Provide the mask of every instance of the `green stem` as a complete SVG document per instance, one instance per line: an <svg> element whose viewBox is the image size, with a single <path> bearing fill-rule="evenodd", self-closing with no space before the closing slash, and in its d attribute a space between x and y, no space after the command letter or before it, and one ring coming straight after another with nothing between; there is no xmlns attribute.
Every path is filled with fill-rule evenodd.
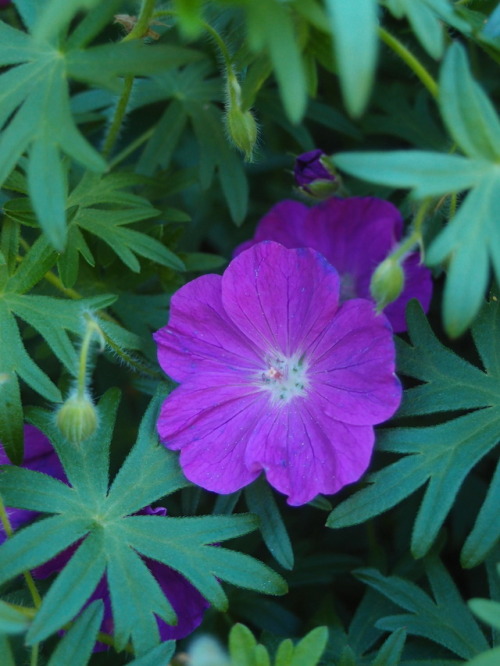
<svg viewBox="0 0 500 666"><path fill-rule="evenodd" d="M96 322L92 317L87 315L87 324L85 334L82 343L80 351L79 365L77 381L77 394L79 399L83 400L86 394L87 376L87 362L91 343L94 333L98 335L101 341L101 345L104 349L105 342L103 334L100 328Z"/></svg>
<svg viewBox="0 0 500 666"><path fill-rule="evenodd" d="M30 572L26 570L23 574L26 583L29 590L35 606L37 608L41 607L42 600ZM8 539L13 535L13 531L2 496L0 494L0 519L6 535Z"/></svg>
<svg viewBox="0 0 500 666"><path fill-rule="evenodd" d="M129 102L134 80L134 75L127 75L124 80L123 91L116 107L114 116L103 145L102 153L105 158L109 156L116 142ZM123 38L122 42L130 41L144 37L148 31L150 23L154 10L156 0L142 0L141 9L136 23L130 33Z"/></svg>
<svg viewBox="0 0 500 666"><path fill-rule="evenodd" d="M378 32L379 36L384 43L395 52L416 75L434 98L437 98L439 89L437 82L414 55L396 38L380 26Z"/></svg>
<svg viewBox="0 0 500 666"><path fill-rule="evenodd" d="M122 93L116 107L114 116L102 148L102 153L105 158L108 157L115 144L118 137L127 108L129 102L134 80L134 75L127 75L124 80L124 84Z"/></svg>
<svg viewBox="0 0 500 666"><path fill-rule="evenodd" d="M422 203L416 213L413 223L413 229L407 238L402 242L391 256L393 259L398 260L402 258L413 249L415 245L422 245L422 226L428 211L431 205L431 200L426 198ZM422 247L420 247L421 251L422 253Z"/></svg>
<svg viewBox="0 0 500 666"><path fill-rule="evenodd" d="M32 646L30 665L31 666L37 666L38 662L39 648L39 644L36 644Z"/></svg>
<svg viewBox="0 0 500 666"><path fill-rule="evenodd" d="M111 160L109 162L109 169L112 170L138 148L143 144L149 140L153 135L156 130L156 125L147 130L128 145L121 151Z"/></svg>
<svg viewBox="0 0 500 666"><path fill-rule="evenodd" d="M122 41L128 41L144 37L148 32L151 20L153 16L156 0L142 0L142 4L136 24L129 34L124 37Z"/></svg>
<svg viewBox="0 0 500 666"><path fill-rule="evenodd" d="M224 60L227 69L230 70L232 67L232 58L223 40L217 31L208 23L201 20L201 24L208 33L212 36L218 47ZM159 18L169 16L178 17L178 12L174 10L161 10L154 13L153 18Z"/></svg>

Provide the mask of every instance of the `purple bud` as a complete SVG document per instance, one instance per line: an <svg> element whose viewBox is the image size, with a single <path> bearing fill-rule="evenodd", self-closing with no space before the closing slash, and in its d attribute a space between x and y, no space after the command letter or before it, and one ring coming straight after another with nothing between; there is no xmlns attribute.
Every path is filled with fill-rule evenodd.
<svg viewBox="0 0 500 666"><path fill-rule="evenodd" d="M333 177L321 163L320 159L325 153L320 149L316 149L297 156L294 169L294 174L297 185L301 187L309 184L317 179L324 179L333 180Z"/></svg>

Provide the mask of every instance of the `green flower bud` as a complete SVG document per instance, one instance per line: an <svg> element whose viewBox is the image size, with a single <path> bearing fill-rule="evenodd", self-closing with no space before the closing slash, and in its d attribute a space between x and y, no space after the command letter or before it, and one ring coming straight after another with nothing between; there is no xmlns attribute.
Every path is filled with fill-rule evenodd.
<svg viewBox="0 0 500 666"><path fill-rule="evenodd" d="M225 119L228 135L230 139L238 149L244 153L246 162L252 161L253 152L257 138L258 132L257 125L254 116L250 110L243 110L241 104L241 88L234 74L228 76L227 87L227 98Z"/></svg>
<svg viewBox="0 0 500 666"><path fill-rule="evenodd" d="M377 304L377 311L381 311L390 303L397 299L403 291L405 280L404 272L399 261L390 256L379 264L372 276L370 286L371 295Z"/></svg>
<svg viewBox="0 0 500 666"><path fill-rule="evenodd" d="M96 409L87 392L81 397L75 390L67 399L57 413L57 426L65 438L74 443L78 444L89 438L96 430L98 421L98 417Z"/></svg>

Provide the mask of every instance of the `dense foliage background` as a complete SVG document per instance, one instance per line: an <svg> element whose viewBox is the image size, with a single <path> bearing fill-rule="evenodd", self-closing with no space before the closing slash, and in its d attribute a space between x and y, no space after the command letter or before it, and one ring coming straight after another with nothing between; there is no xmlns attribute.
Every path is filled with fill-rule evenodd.
<svg viewBox="0 0 500 666"><path fill-rule="evenodd" d="M229 630L233 666L312 666L500 664L500 612L499 598L500 468L495 466L500 426L500 124L494 107L499 94L500 6L490 0L142 0L17 0L0 8L0 226L0 439L11 461L0 478L2 503L50 514L8 538L0 548L0 652L2 664L163 664L190 644L161 643L150 618L161 606L139 555L160 557L150 543L160 539L163 559L182 572L211 603L201 629L227 646ZM398 371L407 391L396 417L379 429L370 475L336 495L293 509L261 479L241 492L220 497L189 484L179 469L176 454L158 446L155 423L159 405L173 385L159 369L151 333L166 324L170 295L196 275L223 270L236 245L251 237L258 219L282 198L303 198L292 179L294 156L320 146L330 156L345 195L373 195L395 202L407 220L406 241L420 245L435 278L435 294L427 318L415 302L408 307L408 333L397 337ZM24 423L32 423L48 435L62 461L73 490L21 468ZM91 654L103 613L97 601L77 617L107 565L118 608L110 651ZM58 577L34 582L29 572L86 534L85 544ZM229 663L214 644L192 645L190 665ZM126 517L151 503L167 508L167 517L137 523L143 531L130 531ZM54 414L78 390L82 400L64 420ZM297 640L314 630L294 652L288 638Z"/></svg>

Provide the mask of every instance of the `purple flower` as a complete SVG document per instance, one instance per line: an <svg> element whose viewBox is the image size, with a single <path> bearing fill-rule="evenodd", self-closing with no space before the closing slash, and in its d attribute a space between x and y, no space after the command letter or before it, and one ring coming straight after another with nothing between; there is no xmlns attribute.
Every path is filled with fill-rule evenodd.
<svg viewBox="0 0 500 666"><path fill-rule="evenodd" d="M254 244L264 240L276 241L289 248L309 247L321 252L335 267L341 276L341 301L357 297L371 299L370 282L375 269L388 255L401 239L403 228L403 221L399 212L391 203L374 197L352 197L343 199L331 198L310 208L301 203L288 200L278 203L259 222L253 239L239 246L235 251L236 255ZM432 294L431 272L420 263L420 254L414 251L403 262L405 285L402 294L392 303L385 308L384 313L391 323L395 332L406 331L405 309L409 300L417 298L426 312L428 309Z"/></svg>
<svg viewBox="0 0 500 666"><path fill-rule="evenodd" d="M384 315L376 315L371 301L356 299L339 305L340 280L336 270L319 253L310 249L289 250L277 243L267 242L256 245L233 260L222 276L204 275L181 288L172 298L169 325L155 333L161 367L180 384L165 401L157 424L161 439L168 449L181 450L180 463L187 478L206 489L229 494L249 484L264 471L270 484L288 497L289 505L302 505L321 493L334 493L360 478L369 464L374 442L373 425L389 418L400 404L401 387L394 373L395 353L391 328Z"/></svg>
<svg viewBox="0 0 500 666"><path fill-rule="evenodd" d="M326 168L320 159L326 154L320 149L316 149L300 155L296 158L294 168L294 174L295 180L298 186L309 194L316 195L314 185L319 185L321 190L326 184L331 193L331 185L336 179L333 173Z"/></svg>
<svg viewBox="0 0 500 666"><path fill-rule="evenodd" d="M180 573L161 563L144 557L144 560L177 614L178 624L174 626L168 625L162 619L156 618L162 641L184 638L200 625L205 611L210 605L201 595ZM67 479L60 462L48 438L35 427L29 425L25 427L25 447L26 453L23 467L47 474L67 483ZM104 615L100 630L113 635L113 621L110 596L106 577L104 575L86 604L86 606L98 598L104 602ZM37 578L44 578L62 570L76 550L81 542L77 542L31 572ZM8 512L12 527L17 528L32 520L38 513L17 509L9 509ZM162 507L155 508L147 507L138 513L144 515L166 516L166 509ZM6 456L0 442L0 464L10 464ZM108 649L105 645L97 642L94 651ZM0 543L5 540L5 533L0 530Z"/></svg>

